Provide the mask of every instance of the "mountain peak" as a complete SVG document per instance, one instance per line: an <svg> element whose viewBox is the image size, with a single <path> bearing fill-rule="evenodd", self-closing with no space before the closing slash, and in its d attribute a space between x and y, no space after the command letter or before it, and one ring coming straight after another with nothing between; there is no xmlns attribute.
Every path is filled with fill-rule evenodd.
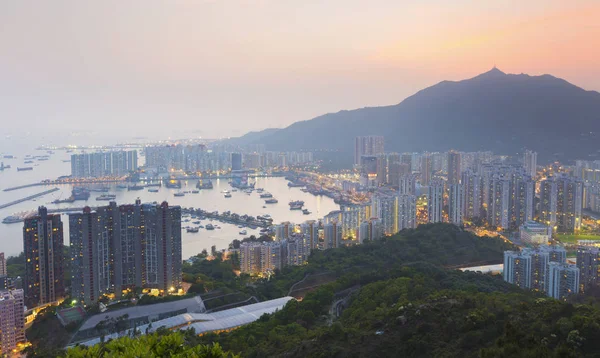
<svg viewBox="0 0 600 358"><path fill-rule="evenodd" d="M496 77L505 76L506 74L495 66L490 70L475 77L483 77L487 78L492 77Z"/></svg>

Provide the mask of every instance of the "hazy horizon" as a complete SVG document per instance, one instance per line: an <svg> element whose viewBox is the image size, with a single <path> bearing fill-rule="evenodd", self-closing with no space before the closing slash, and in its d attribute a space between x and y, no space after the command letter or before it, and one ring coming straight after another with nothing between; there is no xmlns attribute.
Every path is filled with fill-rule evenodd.
<svg viewBox="0 0 600 358"><path fill-rule="evenodd" d="M83 132L93 136L162 137L229 137L267 128L282 127L327 113L347 109L396 104L419 90L444 80L462 80L487 71L495 65L505 73L549 74L562 78L584 89L600 91L600 47L597 42L600 37L600 4L594 1L533 1L511 5L463 0L450 3L438 0L425 3L383 0L366 3L356 0L317 2L208 0L204 1L82 2L58 1L40 3L28 1L4 2L0 5L0 101L2 134L23 135L27 133L50 135L60 132Z"/></svg>

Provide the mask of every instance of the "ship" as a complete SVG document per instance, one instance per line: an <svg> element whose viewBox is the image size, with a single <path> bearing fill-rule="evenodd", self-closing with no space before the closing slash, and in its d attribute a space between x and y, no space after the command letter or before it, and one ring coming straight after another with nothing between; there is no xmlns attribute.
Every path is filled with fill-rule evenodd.
<svg viewBox="0 0 600 358"><path fill-rule="evenodd" d="M264 194L260 194L260 198L272 198L273 196L272 194L268 193L262 193Z"/></svg>
<svg viewBox="0 0 600 358"><path fill-rule="evenodd" d="M154 188L150 188L149 190L148 188L148 192L155 193L159 192L159 189Z"/></svg>
<svg viewBox="0 0 600 358"><path fill-rule="evenodd" d="M65 199L59 199L52 201L52 204L72 203L75 202L75 198L72 196L69 197Z"/></svg>
<svg viewBox="0 0 600 358"><path fill-rule="evenodd" d="M169 188L176 189L180 189L182 186L181 181L179 180L170 180L166 183L166 187Z"/></svg>
<svg viewBox="0 0 600 358"><path fill-rule="evenodd" d="M77 187L72 190L72 196L74 199L75 200L88 200L90 196L90 192L87 190L83 188L79 188Z"/></svg>
<svg viewBox="0 0 600 358"><path fill-rule="evenodd" d="M28 164L35 163L31 160L26 160L28 161L24 161L24 164Z"/></svg>
<svg viewBox="0 0 600 358"><path fill-rule="evenodd" d="M302 213L305 215L309 215L312 213L307 209L302 209Z"/></svg>
<svg viewBox="0 0 600 358"><path fill-rule="evenodd" d="M136 191L143 190L145 187L141 185L134 185L132 186L128 186L128 191Z"/></svg>
<svg viewBox="0 0 600 358"><path fill-rule="evenodd" d="M199 232L199 228L197 227L193 228L187 228L187 233L197 233Z"/></svg>
<svg viewBox="0 0 600 358"><path fill-rule="evenodd" d="M182 192L178 192L173 195L176 197L184 197L185 195L186 194Z"/></svg>
<svg viewBox="0 0 600 358"><path fill-rule="evenodd" d="M289 203L290 209L291 210L302 210L304 203L303 201L292 201Z"/></svg>
<svg viewBox="0 0 600 358"><path fill-rule="evenodd" d="M114 200L116 199L116 195L112 194L104 194L96 198L97 201L107 201Z"/></svg>
<svg viewBox="0 0 600 358"><path fill-rule="evenodd" d="M191 193L194 194L198 194L201 192L198 190L192 190Z"/></svg>
<svg viewBox="0 0 600 358"><path fill-rule="evenodd" d="M17 171L29 171L33 170L33 167L17 167Z"/></svg>
<svg viewBox="0 0 600 358"><path fill-rule="evenodd" d="M247 233L247 231L246 230L242 230L238 233L241 235L246 235Z"/></svg>
<svg viewBox="0 0 600 358"><path fill-rule="evenodd" d="M128 186L125 184L118 184L117 187L119 189L128 189Z"/></svg>
<svg viewBox="0 0 600 358"><path fill-rule="evenodd" d="M269 198L271 199L266 199L265 202L267 204L273 204L278 203L278 200L274 198Z"/></svg>
<svg viewBox="0 0 600 358"><path fill-rule="evenodd" d="M196 186L197 189L213 189L213 185L211 180L199 180Z"/></svg>
<svg viewBox="0 0 600 358"><path fill-rule="evenodd" d="M208 223L205 227L206 230L214 230L214 226L213 225L209 223L209 225Z"/></svg>
<svg viewBox="0 0 600 358"><path fill-rule="evenodd" d="M227 193L223 196L226 198L230 198L233 196L229 193Z"/></svg>

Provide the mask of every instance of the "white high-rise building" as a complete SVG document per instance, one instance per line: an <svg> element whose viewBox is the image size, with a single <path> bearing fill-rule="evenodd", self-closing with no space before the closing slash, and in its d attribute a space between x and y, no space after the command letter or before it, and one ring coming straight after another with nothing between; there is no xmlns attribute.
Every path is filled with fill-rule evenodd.
<svg viewBox="0 0 600 358"><path fill-rule="evenodd" d="M335 221L330 222L324 225L324 241L325 249L337 248L341 246L342 240L342 233L340 225Z"/></svg>
<svg viewBox="0 0 600 358"><path fill-rule="evenodd" d="M537 152L526 150L524 154L523 161L523 165L525 169L527 174L532 178L535 178L537 173Z"/></svg>
<svg viewBox="0 0 600 358"><path fill-rule="evenodd" d="M417 223L416 200L416 196L408 194L400 194L398 197L398 231L405 229L412 229L416 228Z"/></svg>
<svg viewBox="0 0 600 358"><path fill-rule="evenodd" d="M556 299L565 300L569 295L576 294L579 292L579 269L574 265L565 264L565 263L550 262L549 264L547 286L547 295Z"/></svg>
<svg viewBox="0 0 600 358"><path fill-rule="evenodd" d="M393 235L399 231L398 222L398 196L394 193L376 193L372 198L371 216L379 218L382 223L382 230L385 235Z"/></svg>
<svg viewBox="0 0 600 358"><path fill-rule="evenodd" d="M463 220L462 216L463 200L463 193L462 184L456 183L450 183L449 186L448 215L448 221L451 223L459 226L462 225Z"/></svg>
<svg viewBox="0 0 600 358"><path fill-rule="evenodd" d="M359 230L359 243L363 244L362 243L367 240L374 240L379 238L383 236L381 225L381 220L376 218L372 218L365 221L360 225Z"/></svg>
<svg viewBox="0 0 600 358"><path fill-rule="evenodd" d="M530 255L517 251L504 251L504 262L503 275L504 281L514 284L522 288L531 288L531 275L530 275L532 263L532 259Z"/></svg>
<svg viewBox="0 0 600 358"><path fill-rule="evenodd" d="M428 190L428 200L427 204L428 210L428 222L433 223L443 222L442 210L443 206L443 201L444 183L439 180L431 180Z"/></svg>

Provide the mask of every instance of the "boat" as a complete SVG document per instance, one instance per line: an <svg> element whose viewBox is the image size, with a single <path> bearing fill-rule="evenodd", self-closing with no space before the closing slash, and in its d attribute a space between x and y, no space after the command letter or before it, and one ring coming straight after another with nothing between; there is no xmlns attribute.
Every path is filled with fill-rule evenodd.
<svg viewBox="0 0 600 358"><path fill-rule="evenodd" d="M205 226L206 230L214 230L214 226L213 225L209 223L210 224L208 224Z"/></svg>
<svg viewBox="0 0 600 358"><path fill-rule="evenodd" d="M194 194L198 194L201 192L198 190L192 190L191 193Z"/></svg>
<svg viewBox="0 0 600 358"><path fill-rule="evenodd" d="M309 190L307 188L304 188L300 189L301 191L307 193Z"/></svg>
<svg viewBox="0 0 600 358"><path fill-rule="evenodd" d="M200 223L200 221L193 221L192 223L196 225L199 225Z"/></svg>
<svg viewBox="0 0 600 358"><path fill-rule="evenodd" d="M241 225L238 225L238 228L242 228L245 226Z"/></svg>
<svg viewBox="0 0 600 358"><path fill-rule="evenodd" d="M259 193L261 193L265 190L262 188L257 188L255 190Z"/></svg>
<svg viewBox="0 0 600 358"><path fill-rule="evenodd" d="M301 183L289 182L288 185L288 187L302 187L306 186L305 184Z"/></svg>
<svg viewBox="0 0 600 358"><path fill-rule="evenodd" d="M169 180L166 184L165 186L168 188L176 189L180 189L182 186L181 181L179 180Z"/></svg>
<svg viewBox="0 0 600 358"><path fill-rule="evenodd" d="M71 162L71 160L62 160L62 162L66 163Z"/></svg>
<svg viewBox="0 0 600 358"><path fill-rule="evenodd" d="M72 203L75 202L75 198L72 196L69 197L65 199L59 199L52 201L52 204Z"/></svg>
<svg viewBox="0 0 600 358"><path fill-rule="evenodd" d="M173 195L176 197L184 197L185 195L186 194L182 192L178 192Z"/></svg>
<svg viewBox="0 0 600 358"><path fill-rule="evenodd" d="M239 190L236 189L232 189L231 192L236 192Z"/></svg>
<svg viewBox="0 0 600 358"><path fill-rule="evenodd" d="M247 230L242 230L238 233L241 235L246 235L247 234Z"/></svg>
<svg viewBox="0 0 600 358"><path fill-rule="evenodd" d="M312 213L307 209L302 209L302 213L305 215L308 215Z"/></svg>
<svg viewBox="0 0 600 358"><path fill-rule="evenodd" d="M229 193L229 191L225 189L226 190L224 190L221 192L225 194Z"/></svg>
<svg viewBox="0 0 600 358"><path fill-rule="evenodd" d="M265 200L265 203L268 204L273 204L278 203L278 200L274 198L272 198Z"/></svg>
<svg viewBox="0 0 600 358"><path fill-rule="evenodd" d="M148 192L155 193L159 192L159 189L154 188L150 188L149 190L148 188Z"/></svg>
<svg viewBox="0 0 600 358"><path fill-rule="evenodd" d="M28 161L24 161L24 164L30 164L34 162L31 160L26 160Z"/></svg>
<svg viewBox="0 0 600 358"><path fill-rule="evenodd" d="M119 184L118 183L117 188L122 189L128 189L128 186L125 184Z"/></svg>
<svg viewBox="0 0 600 358"><path fill-rule="evenodd" d="M264 193L260 194L260 198L272 198L273 196L272 194L267 192L268 193Z"/></svg>
<svg viewBox="0 0 600 358"><path fill-rule="evenodd" d="M202 225L197 226L200 228L204 228L204 226Z"/></svg>
<svg viewBox="0 0 600 358"><path fill-rule="evenodd" d="M101 186L97 187L90 187L87 189L91 192L101 192L105 193L109 191L110 189L109 187L105 186Z"/></svg>
<svg viewBox="0 0 600 358"><path fill-rule="evenodd" d="M146 185L144 186L149 187L160 187L163 185L160 183L146 183Z"/></svg>
<svg viewBox="0 0 600 358"><path fill-rule="evenodd" d="M72 196L74 199L75 200L88 200L90 196L90 192L87 189L83 188L77 187L72 190Z"/></svg>
<svg viewBox="0 0 600 358"><path fill-rule="evenodd" d="M211 180L199 180L196 186L196 188L201 189L213 189L213 185Z"/></svg>
<svg viewBox="0 0 600 358"><path fill-rule="evenodd" d="M112 194L104 194L96 198L96 200L99 201L107 201L114 200L116 199L116 195Z"/></svg>
<svg viewBox="0 0 600 358"><path fill-rule="evenodd" d="M134 186L129 186L127 187L128 191L136 191L143 190L145 187L142 185L132 185Z"/></svg>
<svg viewBox="0 0 600 358"><path fill-rule="evenodd" d="M17 167L17 171L29 171L33 170L33 167Z"/></svg>
<svg viewBox="0 0 600 358"><path fill-rule="evenodd" d="M290 209L291 210L302 210L304 203L303 201L292 201L289 203Z"/></svg>
<svg viewBox="0 0 600 358"><path fill-rule="evenodd" d="M263 208L266 208L266 206L263 206Z"/></svg>
<svg viewBox="0 0 600 358"><path fill-rule="evenodd" d="M223 196L226 198L230 198L233 196L229 193L227 193Z"/></svg>
<svg viewBox="0 0 600 358"><path fill-rule="evenodd" d="M193 228L188 228L187 231L189 233L197 233L199 232L199 228L197 227Z"/></svg>

